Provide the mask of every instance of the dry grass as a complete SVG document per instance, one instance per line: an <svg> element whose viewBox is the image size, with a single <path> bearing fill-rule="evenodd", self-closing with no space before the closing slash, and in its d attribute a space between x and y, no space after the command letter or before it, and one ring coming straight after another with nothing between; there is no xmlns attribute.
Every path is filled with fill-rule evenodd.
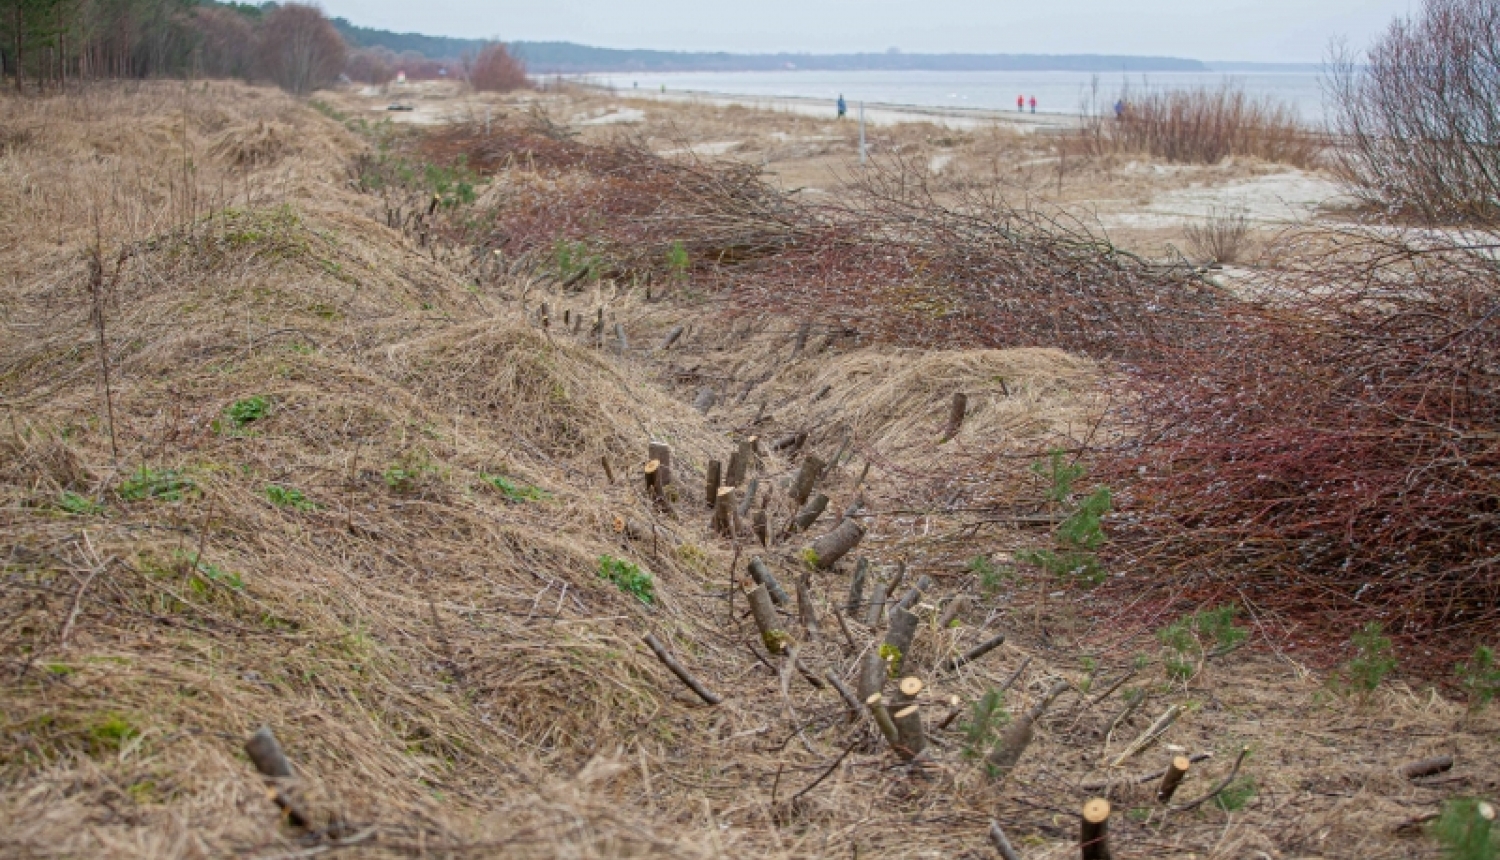
<svg viewBox="0 0 1500 860"><path fill-rule="evenodd" d="M1093 153L1148 153L1172 162L1214 164L1232 157L1252 157L1299 167L1311 167L1317 162L1325 144L1321 138L1299 122L1294 108L1271 97L1254 98L1232 83L1216 89L1149 90L1145 92L1120 94L1125 109L1117 118L1109 105L1096 105L1083 135Z"/></svg>
<svg viewBox="0 0 1500 860"><path fill-rule="evenodd" d="M1187 226L1184 230L1188 251L1192 258L1205 262L1228 264L1243 262L1250 254L1251 225L1247 215L1241 210L1224 210L1212 209L1204 222Z"/></svg>
<svg viewBox="0 0 1500 860"><path fill-rule="evenodd" d="M846 729L839 700L792 677L789 689L745 650L754 633L724 605L733 546L711 535L695 495L706 459L726 455L735 432L809 431L809 448L830 456L846 432L857 457L826 484L841 511L867 458L868 555L883 569L902 557L940 582L936 597L968 592L976 602L958 630L927 629L913 658L922 666L1001 628L1011 644L952 679L934 679L930 713L973 700L1032 656L1007 704L1022 709L1059 676L1082 685L1087 655L1110 680L1155 648L1118 627L1091 627L1088 596L1046 598L1046 624L1033 628L1030 578L982 589L964 561L1038 543L1042 535L966 512L1035 504L1043 487L1025 468L1039 451L1088 438L1109 394L1094 363L1048 350L905 351L856 342L824 328L792 358L793 323L773 316L730 322L686 288L668 302L605 283L580 293L500 275L475 288L456 249L420 248L379 224L379 202L349 189L345 165L362 144L339 126L278 94L233 87L186 99L177 85L5 105L27 136L1 156L0 527L0 854L21 857L289 856L336 846L283 827L238 747L259 723L273 724L299 769L319 827L340 817L362 856L685 857L984 856L983 830L996 814L1031 858L1069 854L1081 781L1169 701L1196 705L1166 740L1219 754L1183 790L1202 792L1246 741L1259 791L1244 809L1116 821L1120 854L1422 856L1423 844L1390 836L1390 828L1454 792L1495 791L1495 717L1393 684L1361 708L1317 701L1324 688L1285 652L1216 663L1189 684L1169 682L1151 662L1136 682L1154 697L1145 714L1106 738L1118 701L1080 710L1066 698L1009 784L995 787L964 757L955 731L925 768L898 767L861 724ZM677 521L652 512L634 480L603 481L600 456L631 477L652 437L672 442L684 491ZM627 326L634 349L623 360L534 319L540 303ZM105 323L118 458L112 456L90 302L88 252L97 241L106 260ZM261 122L298 131L279 160L202 156L232 128L252 139ZM699 708L639 643L653 631L729 702ZM1409 786L1388 775L1393 764L1453 745L1459 782ZM660 600L647 607L596 575L604 553L649 567ZM191 479L182 499L134 498L126 485L142 467ZM851 658L823 605L825 637L802 646L806 663L845 672ZM953 389L972 392L972 414L952 444L934 445ZM615 516L656 520L677 539L633 543L614 532ZM685 403L705 383L719 388L725 404L702 417ZM836 603L848 583L846 568L818 577L819 600ZM768 455L758 474L768 486L790 475L796 462ZM228 408L259 395L266 414L236 428ZM663 331L684 322L693 330L666 355L651 351ZM269 485L299 490L315 508L273 504ZM853 742L854 750L817 789L790 803ZM1162 607L1139 607L1142 631L1169 621ZM804 725L811 752L793 736L788 704ZM486 476L545 492L507 494ZM732 380L764 378L742 402ZM82 514L64 491L103 506ZM1123 810L1149 805L1122 792Z"/></svg>

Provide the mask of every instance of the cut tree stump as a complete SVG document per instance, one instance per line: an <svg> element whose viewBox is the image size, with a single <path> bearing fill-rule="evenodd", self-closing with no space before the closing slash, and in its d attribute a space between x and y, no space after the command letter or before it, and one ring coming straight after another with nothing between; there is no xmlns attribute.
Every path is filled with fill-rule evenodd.
<svg viewBox="0 0 1500 860"><path fill-rule="evenodd" d="M917 676L908 676L899 681L897 693L892 700L892 716L902 748L912 757L921 754L926 747L926 740L921 717L920 708L916 702L916 698L926 686Z"/></svg>
<svg viewBox="0 0 1500 860"><path fill-rule="evenodd" d="M694 402L694 408L702 414L707 414L715 404L717 398L715 393L712 388L704 387L699 392Z"/></svg>
<svg viewBox="0 0 1500 860"><path fill-rule="evenodd" d="M800 324L796 334L792 355L795 356L799 354L804 350L811 330L811 322L805 321Z"/></svg>
<svg viewBox="0 0 1500 860"><path fill-rule="evenodd" d="M716 492L713 519L712 523L715 530L721 536L733 538L736 532L735 497L735 488L731 486L721 486Z"/></svg>
<svg viewBox="0 0 1500 860"><path fill-rule="evenodd" d="M717 460L710 460L707 465L706 472L706 503L711 509L716 503L721 483L722 463Z"/></svg>
<svg viewBox="0 0 1500 860"><path fill-rule="evenodd" d="M884 612L888 586L885 582L877 581L873 589L869 600L865 608L864 621L865 625L873 629L878 626Z"/></svg>
<svg viewBox="0 0 1500 860"><path fill-rule="evenodd" d="M740 500L737 512L741 519L749 518L759 487L759 478L752 478L747 485L742 499ZM741 486L735 482L734 486Z"/></svg>
<svg viewBox="0 0 1500 860"><path fill-rule="evenodd" d="M1103 798L1092 798L1084 804L1081 815L1080 846L1082 860L1112 860L1108 844L1107 823L1112 811L1110 802Z"/></svg>
<svg viewBox="0 0 1500 860"><path fill-rule="evenodd" d="M1059 682L1035 705L1016 719L986 757L986 762L994 779L1004 780L1017 764L1032 740L1035 722L1043 716L1053 701L1070 686L1065 682Z"/></svg>
<svg viewBox="0 0 1500 860"><path fill-rule="evenodd" d="M898 605L891 609L888 616L889 626L880 650L881 655L890 665L890 674L895 675L900 672L912 647L919 620L915 614L902 606Z"/></svg>
<svg viewBox="0 0 1500 860"><path fill-rule="evenodd" d="M882 694L877 692L867 698L866 703L882 735L892 749L904 758L912 757L904 754L899 732L883 700Z"/></svg>
<svg viewBox="0 0 1500 860"><path fill-rule="evenodd" d="M770 448L777 453L795 453L805 442L807 438L807 433L802 432L784 435L773 441Z"/></svg>
<svg viewBox="0 0 1500 860"><path fill-rule="evenodd" d="M749 437L740 441L735 452L730 456L726 480L736 486L742 485L747 477L749 467L753 464L755 455L754 451L755 437Z"/></svg>
<svg viewBox="0 0 1500 860"><path fill-rule="evenodd" d="M868 559L862 556L857 560L855 571L852 577L844 611L851 617L857 618L859 611L863 608L864 594L869 566Z"/></svg>
<svg viewBox="0 0 1500 860"><path fill-rule="evenodd" d="M1191 765L1191 760L1186 756L1174 756L1166 772L1163 776L1157 792L1157 799L1159 803L1165 804L1169 802L1187 773Z"/></svg>
<svg viewBox="0 0 1500 860"><path fill-rule="evenodd" d="M685 329L685 325L677 325L668 332L660 346L660 351L666 351L670 349L684 333Z"/></svg>
<svg viewBox="0 0 1500 860"><path fill-rule="evenodd" d="M804 554L804 559L818 569L826 570L831 568L845 555L857 546L864 536L866 531L863 525L856 520L850 519L831 531L813 541Z"/></svg>
<svg viewBox="0 0 1500 860"><path fill-rule="evenodd" d="M814 455L809 455L802 462L799 471L793 480L789 491L795 505L800 506L805 504L825 466L824 461Z"/></svg>
<svg viewBox="0 0 1500 860"><path fill-rule="evenodd" d="M816 494L798 511L791 521L789 531L793 533L806 532L816 521L826 509L830 499L824 494Z"/></svg>
<svg viewBox="0 0 1500 860"><path fill-rule="evenodd" d="M779 619L765 585L758 585L747 594L752 612L752 616L766 648L773 655L780 655L785 651L790 641L790 637L780 625Z"/></svg>
<svg viewBox="0 0 1500 860"><path fill-rule="evenodd" d="M813 599L810 578L812 572L804 570L801 576L797 579L795 586L797 597L799 620L803 628L808 641L816 641L819 637L821 632Z"/></svg>
<svg viewBox="0 0 1500 860"><path fill-rule="evenodd" d="M952 395L949 411L948 421L938 444L946 443L956 436L961 427L967 412L967 396L963 393L957 392Z"/></svg>
<svg viewBox="0 0 1500 860"><path fill-rule="evenodd" d="M672 447L666 443L653 441L648 444L648 459L656 461L660 464L659 479L659 486L664 490L673 485L674 481Z"/></svg>
<svg viewBox="0 0 1500 860"><path fill-rule="evenodd" d="M754 513L752 527L756 537L761 544L763 548L768 548L768 529L767 514L764 509L757 509Z"/></svg>
<svg viewBox="0 0 1500 860"><path fill-rule="evenodd" d="M874 648L866 652L860 661L858 675L856 681L856 694L861 701L867 701L871 695L881 692L887 677L886 665Z"/></svg>
<svg viewBox="0 0 1500 860"><path fill-rule="evenodd" d="M958 595L948 601L938 618L938 630L948 630L962 613L967 609L969 598L965 595Z"/></svg>
<svg viewBox="0 0 1500 860"><path fill-rule="evenodd" d="M620 355L626 355L629 350L628 342L623 324L616 323L614 327L614 333L616 338L617 348Z"/></svg>
<svg viewBox="0 0 1500 860"><path fill-rule="evenodd" d="M285 783L295 778L294 772L279 743L269 726L261 726L244 745L244 749L259 773L271 784L271 798L291 825L302 828L309 828L311 817L295 796L292 787Z"/></svg>

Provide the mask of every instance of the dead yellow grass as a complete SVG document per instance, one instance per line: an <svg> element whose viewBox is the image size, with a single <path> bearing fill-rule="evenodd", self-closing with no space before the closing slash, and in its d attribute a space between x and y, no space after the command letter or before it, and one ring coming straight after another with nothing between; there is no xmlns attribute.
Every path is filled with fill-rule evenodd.
<svg viewBox="0 0 1500 860"><path fill-rule="evenodd" d="M932 683L933 722L953 695L966 705L1032 657L1007 702L1018 713L1059 677L1083 684L1085 653L1112 679L1145 644L1086 626L1085 605L1054 598L1041 628L1030 627L1029 581L982 591L964 560L1040 539L1036 532L963 519L967 504L1036 501L1032 455L1093 433L1105 394L1100 367L1051 350L910 353L876 348L824 331L793 357L794 320L727 321L689 294L651 302L626 289L564 293L508 280L480 289L374 220L374 205L348 190L342 160L361 144L341 127L277 93L215 84L188 109L187 147L170 148L182 114L182 85L163 84L6 106L7 126L31 130L0 156L0 553L0 855L125 857L298 856L334 846L283 827L239 746L259 724L276 727L322 828L335 824L358 856L678 857L981 857L988 818L998 815L1031 858L1069 854L1081 781L1170 700L1192 708L1167 741L1218 754L1184 790L1203 791L1240 743L1253 743L1259 792L1247 808L1116 824L1120 854L1408 857L1424 850L1389 831L1454 790L1494 790L1495 721L1423 692L1389 689L1360 709L1314 701L1322 687L1287 655L1254 655L1173 687L1150 667L1151 712L1106 739L1118 701L1088 709L1064 699L1009 785L995 787L964 757L955 731L925 768L898 768L861 725L847 730L837 697L766 669L747 649L754 633L725 600L734 545L711 534L700 498L703 465L728 454L735 433L809 432L809 448L828 458L847 434L854 457L825 484L841 511L867 459L867 552L882 570L902 558L939 581L938 595L972 594L961 628L938 630L929 605L916 662L934 661L1004 628L1012 641L983 662ZM634 348L624 358L534 320L537 302L626 325ZM636 480L650 438L672 443L681 493L676 520L651 510ZM852 657L828 614L843 597L847 569L815 578L825 636L801 645L805 663L844 672ZM106 266L105 322L114 424L107 421L87 263L96 223ZM728 702L701 708L639 643L653 631ZM1387 775L1396 762L1453 747L1461 758L1457 785L1412 786ZM597 575L603 554L629 559L653 573L657 600L648 607ZM278 158L241 157L239 128L254 142L261 125L297 131ZM142 469L191 481L179 499L132 497ZM969 391L973 409L958 439L937 446L949 394ZM634 542L615 532L615 517L658 521L672 538ZM251 397L265 398L265 416L235 427L227 409ZM768 454L758 471L764 485L780 484L796 463ZM686 404L703 385L718 389L722 404L703 417ZM667 354L652 348L678 322L694 329ZM797 541L770 556L789 587ZM789 804L853 743L855 749L818 788ZM974 471L951 487L926 480L959 464ZM270 486L301 492L307 505L273 503ZM607 484L598 460L607 455L622 480ZM102 507L84 514L65 492ZM196 166L179 185L184 151Z"/></svg>

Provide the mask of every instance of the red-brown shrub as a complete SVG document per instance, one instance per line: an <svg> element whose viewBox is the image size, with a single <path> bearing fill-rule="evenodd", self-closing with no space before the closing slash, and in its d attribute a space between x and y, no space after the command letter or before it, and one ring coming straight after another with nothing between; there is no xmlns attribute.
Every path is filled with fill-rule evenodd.
<svg viewBox="0 0 1500 860"><path fill-rule="evenodd" d="M506 92L529 87L524 65L509 53L503 44L493 43L486 46L475 60L470 72L470 83L477 91Z"/></svg>

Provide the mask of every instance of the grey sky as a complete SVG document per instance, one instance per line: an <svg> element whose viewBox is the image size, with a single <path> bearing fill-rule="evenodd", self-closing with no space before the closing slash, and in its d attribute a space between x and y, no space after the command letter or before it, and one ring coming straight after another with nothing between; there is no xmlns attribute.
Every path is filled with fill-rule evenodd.
<svg viewBox="0 0 1500 860"><path fill-rule="evenodd" d="M847 52L898 48L915 52L1092 53L1177 56L1208 60L1315 62L1323 58L1330 39L1340 35L1362 46L1395 15L1408 13L1421 0L731 0L377 0L321 0L326 11L362 25L440 35L528 40L565 40L609 47L689 50Z"/></svg>

